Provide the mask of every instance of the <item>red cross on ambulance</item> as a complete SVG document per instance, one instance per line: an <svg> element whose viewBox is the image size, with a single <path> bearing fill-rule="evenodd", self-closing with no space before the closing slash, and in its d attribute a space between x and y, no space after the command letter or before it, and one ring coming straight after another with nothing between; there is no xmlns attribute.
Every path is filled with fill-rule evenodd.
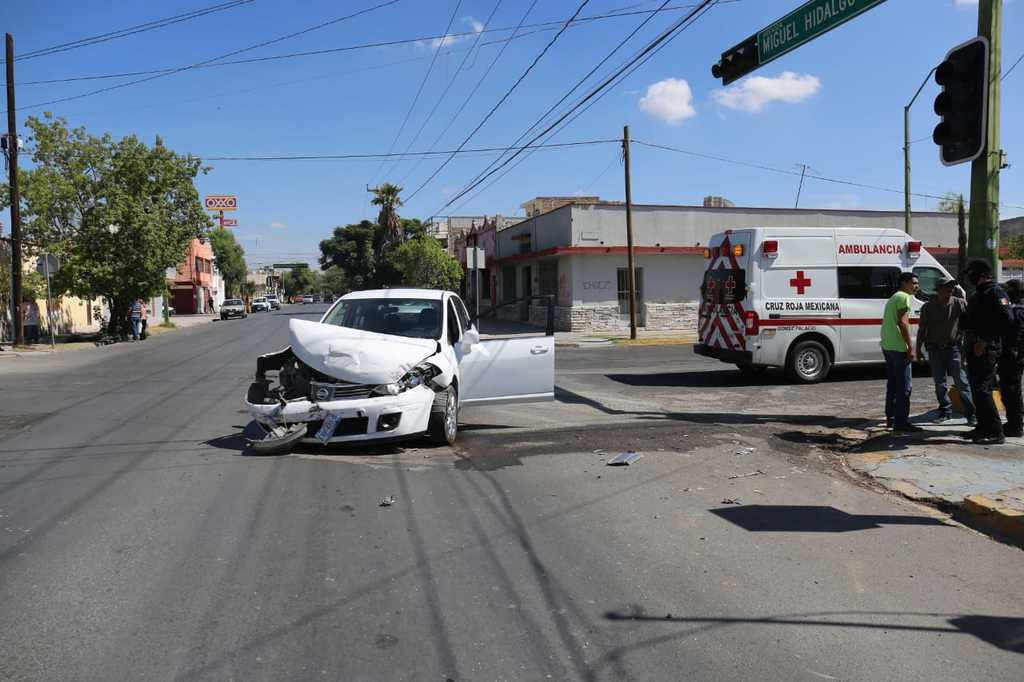
<svg viewBox="0 0 1024 682"><path fill-rule="evenodd" d="M804 295L806 289L810 287L812 283L811 279L805 277L804 271L797 271L795 278L789 280L789 285L794 288L795 288L798 295Z"/></svg>

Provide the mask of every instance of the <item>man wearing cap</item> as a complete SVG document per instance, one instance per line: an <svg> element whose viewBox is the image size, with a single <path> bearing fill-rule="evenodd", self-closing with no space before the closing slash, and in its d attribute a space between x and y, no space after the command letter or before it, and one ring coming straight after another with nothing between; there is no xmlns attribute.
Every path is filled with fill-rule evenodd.
<svg viewBox="0 0 1024 682"><path fill-rule="evenodd" d="M964 322L969 377L976 411L977 427L963 435L977 444L1002 444L1005 440L1002 423L992 393L996 380L996 372L1004 341L1012 325L1010 301L1006 293L992 278L991 266L984 260L975 260L970 263L965 271L967 279L976 289L969 302Z"/></svg>
<svg viewBox="0 0 1024 682"><path fill-rule="evenodd" d="M964 416L971 427L976 425L975 411L971 390L966 371L961 358L961 344L962 340L961 321L967 310L967 303L965 299L957 295L957 282L950 278L943 278L938 283L936 296L927 302L921 309L916 345L919 358L923 347L927 352L928 361L932 371L938 403L939 414L935 421L939 424L952 418L952 402L949 396L947 376L952 377L960 396Z"/></svg>

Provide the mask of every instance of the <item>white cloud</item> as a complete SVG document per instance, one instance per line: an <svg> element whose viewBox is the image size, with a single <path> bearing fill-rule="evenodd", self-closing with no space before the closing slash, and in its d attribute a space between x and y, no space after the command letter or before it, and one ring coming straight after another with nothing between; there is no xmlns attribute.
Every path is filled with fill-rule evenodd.
<svg viewBox="0 0 1024 682"><path fill-rule="evenodd" d="M472 37L467 35L460 35L446 34L445 36L427 41L416 41L416 45L420 47L428 47L435 49L452 45L460 41ZM485 28L483 23L471 16L461 17L461 21L471 28L474 33L481 33Z"/></svg>
<svg viewBox="0 0 1024 682"><path fill-rule="evenodd" d="M287 227L287 224L283 222L272 222L271 224L270 222L270 227L276 229L283 229Z"/></svg>
<svg viewBox="0 0 1024 682"><path fill-rule="evenodd" d="M696 115L691 88L686 80L668 78L648 86L646 95L639 100L639 105L641 109L651 115L672 125L676 125L687 119Z"/></svg>
<svg viewBox="0 0 1024 682"><path fill-rule="evenodd" d="M954 4L958 7L978 6L978 0L954 0Z"/></svg>
<svg viewBox="0 0 1024 682"><path fill-rule="evenodd" d="M713 91L712 97L716 103L729 109L752 112L759 112L772 101L781 101L789 103L798 103L810 97L820 89L821 82L817 77L807 74L802 74L786 71L775 77L752 76L733 86Z"/></svg>

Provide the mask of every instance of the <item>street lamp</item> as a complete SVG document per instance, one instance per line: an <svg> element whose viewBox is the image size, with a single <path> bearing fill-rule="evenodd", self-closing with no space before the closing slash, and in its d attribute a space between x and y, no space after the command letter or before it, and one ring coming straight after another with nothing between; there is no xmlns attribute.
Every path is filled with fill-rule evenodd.
<svg viewBox="0 0 1024 682"><path fill-rule="evenodd" d="M905 232L911 235L911 192L910 187L911 175L910 152L910 110L922 90L938 67L934 67L929 72L909 102L904 108L904 198Z"/></svg>

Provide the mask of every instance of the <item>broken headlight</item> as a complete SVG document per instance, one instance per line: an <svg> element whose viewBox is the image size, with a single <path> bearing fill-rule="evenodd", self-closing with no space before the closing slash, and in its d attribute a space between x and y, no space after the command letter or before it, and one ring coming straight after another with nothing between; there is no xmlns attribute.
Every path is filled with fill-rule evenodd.
<svg viewBox="0 0 1024 682"><path fill-rule="evenodd" d="M428 382L440 374L440 369L433 365L428 363L421 363L410 370L396 382L385 384L378 386L370 393L370 397L377 397L389 395L397 395Z"/></svg>

